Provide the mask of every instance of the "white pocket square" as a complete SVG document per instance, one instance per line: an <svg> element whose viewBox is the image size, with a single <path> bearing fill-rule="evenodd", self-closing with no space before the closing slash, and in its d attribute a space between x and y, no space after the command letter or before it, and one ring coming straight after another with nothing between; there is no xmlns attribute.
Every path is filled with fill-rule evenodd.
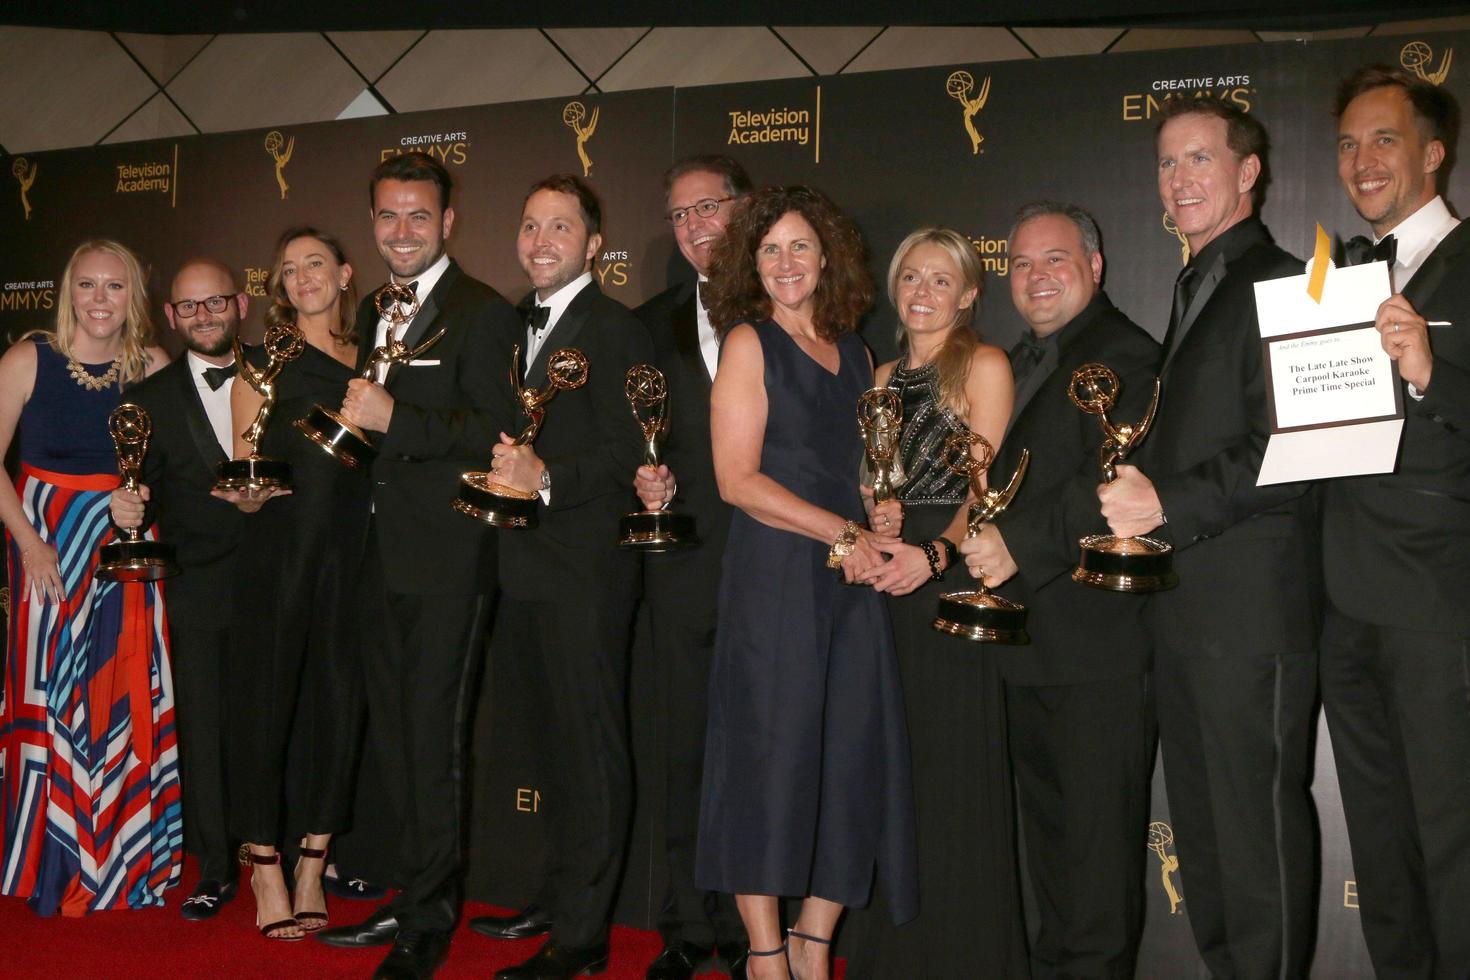
<svg viewBox="0 0 1470 980"><path fill-rule="evenodd" d="M422 359L407 362L407 366L415 367L432 366L439 366L442 362L437 359L432 360Z"/></svg>

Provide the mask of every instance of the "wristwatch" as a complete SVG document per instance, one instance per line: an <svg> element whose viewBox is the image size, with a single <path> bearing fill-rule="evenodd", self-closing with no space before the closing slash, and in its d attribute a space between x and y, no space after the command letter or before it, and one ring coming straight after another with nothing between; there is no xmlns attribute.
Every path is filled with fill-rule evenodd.
<svg viewBox="0 0 1470 980"><path fill-rule="evenodd" d="M855 521L847 521L839 532L831 546L827 560L827 568L832 569L841 568L843 560L853 552L861 528Z"/></svg>

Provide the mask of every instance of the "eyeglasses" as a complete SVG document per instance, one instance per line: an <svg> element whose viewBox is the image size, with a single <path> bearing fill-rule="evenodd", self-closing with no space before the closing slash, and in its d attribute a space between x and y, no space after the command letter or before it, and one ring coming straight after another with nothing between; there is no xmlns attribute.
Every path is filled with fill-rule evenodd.
<svg viewBox="0 0 1470 980"><path fill-rule="evenodd" d="M218 314L225 311L234 297L227 295L214 295L200 300L186 300L175 302L169 304L177 317L186 319L193 317L197 312L199 307L203 306L209 313Z"/></svg>
<svg viewBox="0 0 1470 980"><path fill-rule="evenodd" d="M697 202L692 207L677 208L669 212L666 216L673 226L678 227L686 223L691 212L697 213L701 217L708 218L719 212L722 204L735 200L731 197L725 197L718 199L703 199Z"/></svg>

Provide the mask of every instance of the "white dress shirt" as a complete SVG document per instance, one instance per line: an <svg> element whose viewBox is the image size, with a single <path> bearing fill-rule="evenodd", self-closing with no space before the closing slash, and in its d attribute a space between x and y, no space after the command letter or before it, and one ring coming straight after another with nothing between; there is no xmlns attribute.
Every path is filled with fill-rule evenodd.
<svg viewBox="0 0 1470 980"><path fill-rule="evenodd" d="M547 307L548 313L545 326L539 332L526 327L526 353L522 367L527 374L540 349L546 344L556 325L573 300L592 280L592 274L589 270L559 289L544 301L537 296L533 304L538 307ZM539 490L542 501L549 506L550 498L550 490Z"/></svg>
<svg viewBox="0 0 1470 980"><path fill-rule="evenodd" d="M216 366L206 361L191 350L186 355L192 378L216 438L227 457L233 457L233 430L230 402L230 395L236 376L232 375L216 390L212 390L204 375L205 370Z"/></svg>
<svg viewBox="0 0 1470 980"><path fill-rule="evenodd" d="M695 307L699 348L710 379L713 381L718 368L720 340L710 320L708 311L700 300L697 286ZM708 282L707 277L701 275L698 281L701 287Z"/></svg>
<svg viewBox="0 0 1470 980"><path fill-rule="evenodd" d="M409 281L416 282L415 294L421 306L433 290L444 273L448 268L450 260L447 254L442 254L438 260L420 275ZM376 347L386 346L390 322L386 319L380 318L377 325L374 342ZM381 384L386 374L386 365L376 365L374 380ZM412 323L411 319L398 328L397 337L400 339L409 332Z"/></svg>

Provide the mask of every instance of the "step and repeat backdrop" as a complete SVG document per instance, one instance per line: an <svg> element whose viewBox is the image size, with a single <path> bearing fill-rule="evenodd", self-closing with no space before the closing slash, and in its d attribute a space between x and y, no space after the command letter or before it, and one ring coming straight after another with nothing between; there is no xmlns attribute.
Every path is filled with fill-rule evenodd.
<svg viewBox="0 0 1470 980"><path fill-rule="evenodd" d="M1401 64L1470 103L1470 71L1455 62L1455 52L1470 53L1470 32L1306 44L1284 43L985 64L697 88L653 90L457 109L11 157L0 176L0 330L7 341L52 321L61 267L79 240L106 235L130 244L151 264L153 296L161 297L175 268L190 255L214 255L238 270L254 302L246 336L258 336L274 239L287 226L305 221L336 233L346 242L360 292L380 285L386 274L372 242L366 181L373 166L392 154L421 149L446 163L457 183L451 252L467 270L515 300L527 289L513 251L524 188L547 173L584 175L604 199L604 242L596 274L607 293L632 307L686 273L664 220L660 175L669 162L688 153L722 152L742 160L757 183L811 182L847 209L865 233L879 281L895 245L910 229L929 224L951 225L969 235L988 272L981 321L987 340L1009 346L1021 326L1009 299L1006 237L1017 206L1041 196L1073 201L1095 213L1104 233L1107 290L1118 306L1159 337L1166 326L1172 282L1188 249L1161 209L1152 154L1153 120L1164 100L1208 93L1230 100L1261 119L1273 139L1264 217L1284 248L1305 255L1317 221L1340 239L1365 231L1338 184L1332 97L1337 79L1362 62ZM525 705L515 651L491 646L475 723L469 885L471 896L513 906L532 897L539 884L543 844L535 750L545 731ZM631 710L640 800L617 917L628 924L652 925L662 896L660 738L643 629L635 644ZM1315 787L1321 826L1321 901L1314 977L1370 977L1358 921L1357 900L1326 726L1319 727ZM1150 871L1148 922L1138 975L1147 977L1204 976L1188 930L1188 904L1158 768L1145 855ZM361 826L342 846L371 870L384 811L365 772ZM880 359L893 355L896 319L884 300L868 317L864 333ZM1452 206L1470 199L1470 182L1461 166L1450 171L1446 195Z"/></svg>

